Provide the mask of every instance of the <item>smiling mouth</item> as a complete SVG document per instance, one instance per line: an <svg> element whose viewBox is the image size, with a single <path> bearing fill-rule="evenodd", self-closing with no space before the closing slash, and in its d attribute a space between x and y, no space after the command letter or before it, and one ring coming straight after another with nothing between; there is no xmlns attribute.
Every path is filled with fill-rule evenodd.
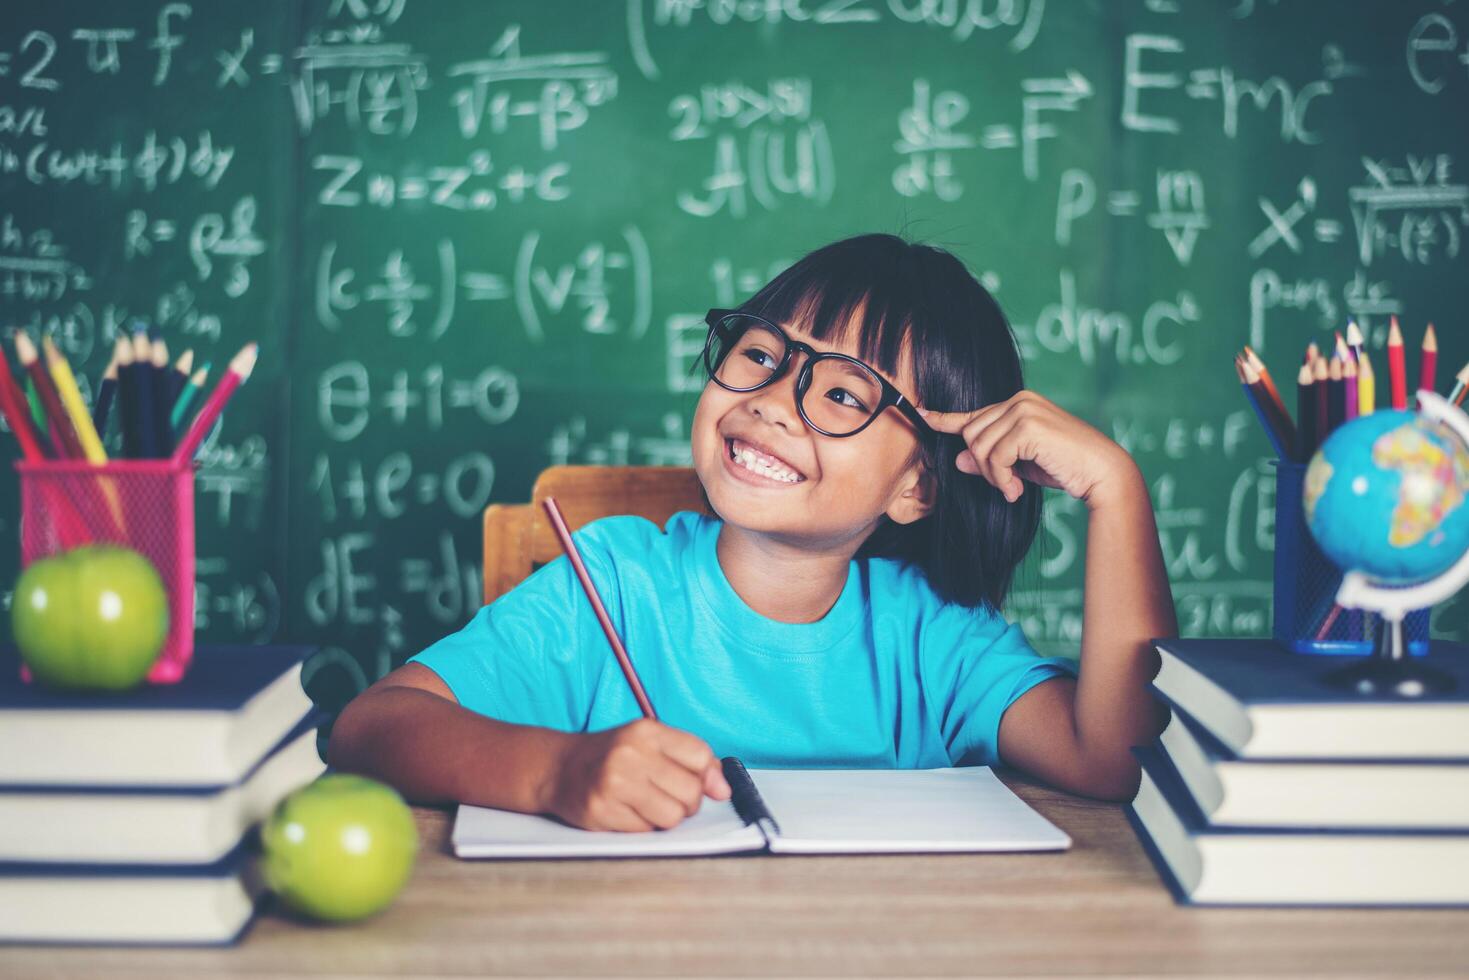
<svg viewBox="0 0 1469 980"><path fill-rule="evenodd" d="M802 482L807 478L777 457L762 452L739 440L731 438L725 440L727 457L736 465L773 481L790 484Z"/></svg>

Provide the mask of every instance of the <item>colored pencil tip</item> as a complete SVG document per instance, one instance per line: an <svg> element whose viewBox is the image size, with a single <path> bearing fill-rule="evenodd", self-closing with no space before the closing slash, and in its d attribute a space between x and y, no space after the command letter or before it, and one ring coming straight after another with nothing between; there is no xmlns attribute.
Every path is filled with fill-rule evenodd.
<svg viewBox="0 0 1469 980"><path fill-rule="evenodd" d="M258 343L252 341L244 346L231 362L230 369L244 380L248 378L254 367L258 356Z"/></svg>

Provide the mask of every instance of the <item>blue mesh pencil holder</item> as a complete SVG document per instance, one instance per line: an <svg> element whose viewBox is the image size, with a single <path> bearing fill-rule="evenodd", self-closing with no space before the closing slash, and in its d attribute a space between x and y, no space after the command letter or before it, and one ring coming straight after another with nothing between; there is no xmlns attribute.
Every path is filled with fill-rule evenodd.
<svg viewBox="0 0 1469 980"><path fill-rule="evenodd" d="M1369 611L1336 609L1335 598L1344 575L1321 551L1307 527L1302 504L1302 489L1307 466L1303 463L1276 459L1273 637L1279 644L1297 653L1364 656L1374 653L1381 617ZM1411 611L1404 621L1404 642L1409 655L1427 654L1429 637L1429 609Z"/></svg>

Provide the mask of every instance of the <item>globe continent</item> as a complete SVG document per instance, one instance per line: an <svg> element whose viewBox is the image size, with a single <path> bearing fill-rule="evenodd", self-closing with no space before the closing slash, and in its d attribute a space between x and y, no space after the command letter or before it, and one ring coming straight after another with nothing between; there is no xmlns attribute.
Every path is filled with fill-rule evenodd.
<svg viewBox="0 0 1469 980"><path fill-rule="evenodd" d="M1324 553L1342 569L1359 571L1385 584L1404 584L1428 580L1448 569L1469 547L1469 449L1448 427L1405 411L1380 411L1345 423L1330 436L1314 456L1306 472L1302 498L1309 528Z"/></svg>

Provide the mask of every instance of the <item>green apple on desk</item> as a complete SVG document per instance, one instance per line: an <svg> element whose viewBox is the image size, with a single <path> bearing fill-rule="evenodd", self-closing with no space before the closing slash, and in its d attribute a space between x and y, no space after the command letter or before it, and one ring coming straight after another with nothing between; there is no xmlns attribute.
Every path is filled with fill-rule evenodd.
<svg viewBox="0 0 1469 980"><path fill-rule="evenodd" d="M315 918L332 921L346 921L367 917L389 904L410 877L419 841L410 809L393 789L372 779L333 772L285 797L261 829L264 852L263 870L266 883L290 908Z"/></svg>
<svg viewBox="0 0 1469 980"><path fill-rule="evenodd" d="M22 658L38 682L57 687L119 691L141 683L161 650L169 628L168 599L156 568L136 551L112 545L90 545L32 562L17 581L12 608L12 628Z"/></svg>

